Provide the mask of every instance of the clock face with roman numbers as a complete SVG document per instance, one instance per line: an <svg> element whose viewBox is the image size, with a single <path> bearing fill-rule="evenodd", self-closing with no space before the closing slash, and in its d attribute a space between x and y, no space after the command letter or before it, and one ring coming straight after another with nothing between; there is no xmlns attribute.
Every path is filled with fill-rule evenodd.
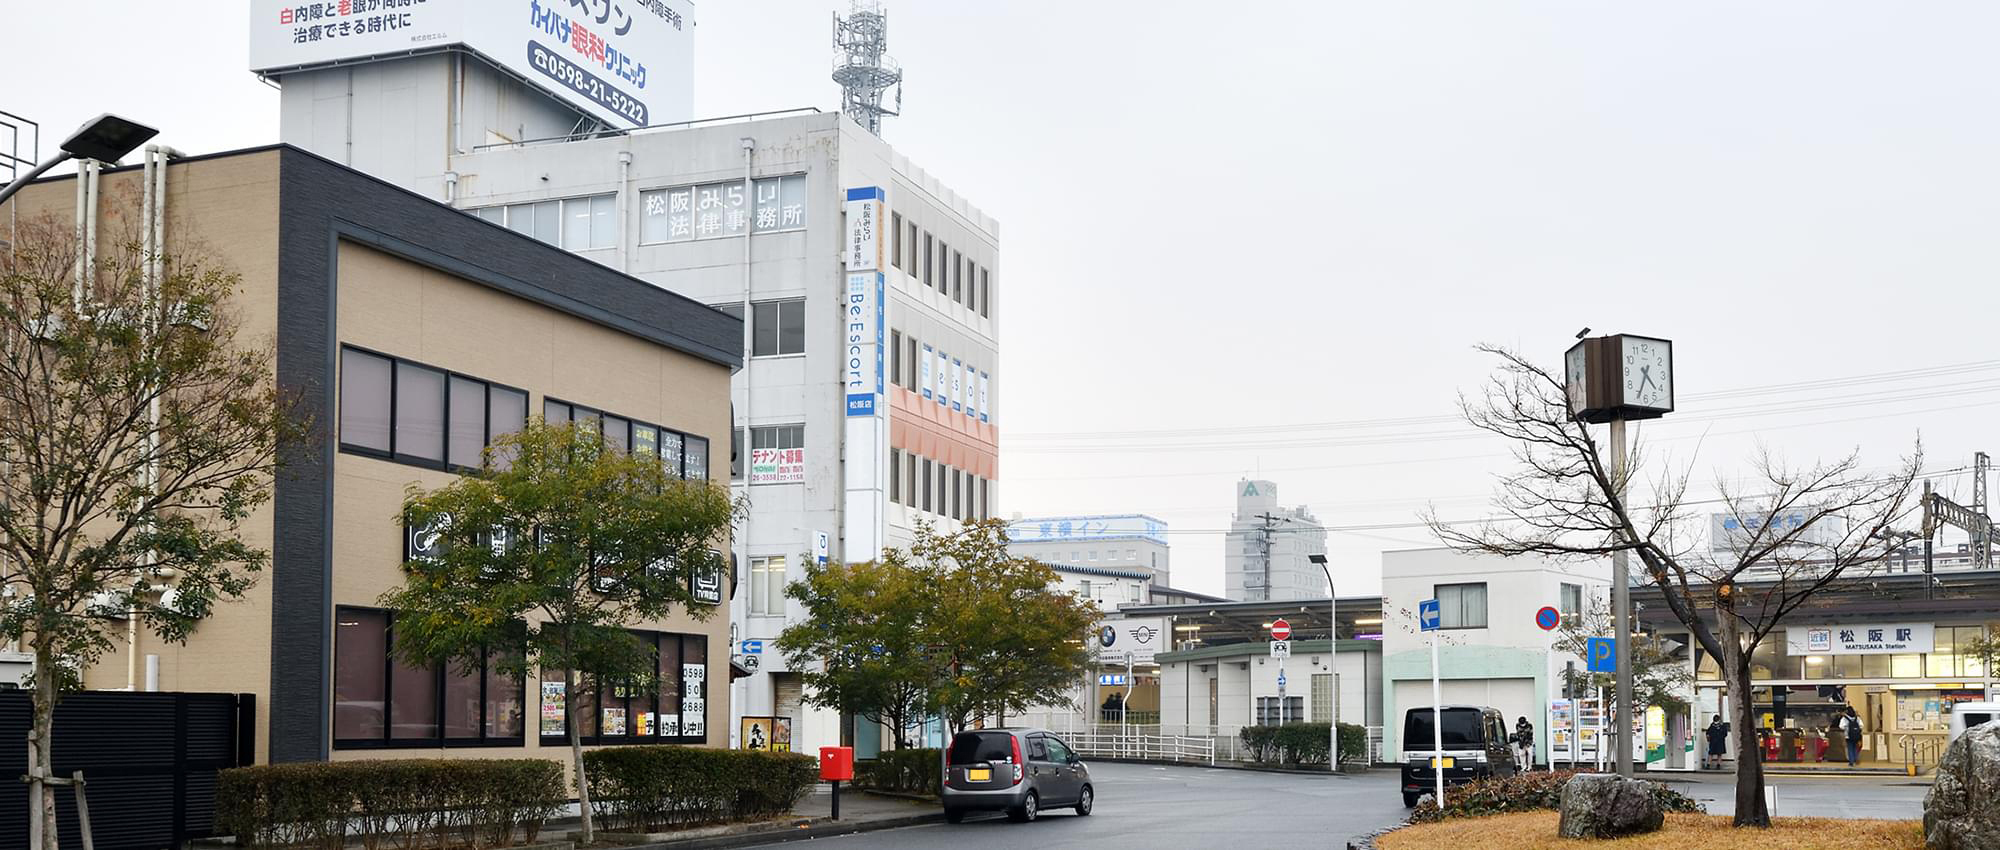
<svg viewBox="0 0 2000 850"><path fill-rule="evenodd" d="M1622 344L1619 356L1623 404L1629 407L1657 410L1673 410L1674 402L1671 341L1629 336L1621 339Z"/></svg>

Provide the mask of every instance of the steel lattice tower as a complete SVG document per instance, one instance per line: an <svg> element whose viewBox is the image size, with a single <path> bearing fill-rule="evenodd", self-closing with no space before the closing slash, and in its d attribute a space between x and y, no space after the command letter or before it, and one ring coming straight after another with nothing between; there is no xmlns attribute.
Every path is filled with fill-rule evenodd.
<svg viewBox="0 0 2000 850"><path fill-rule="evenodd" d="M887 55L887 15L874 0L855 0L847 17L834 16L833 43L840 52L835 61L832 79L843 88L842 111L873 134L880 136L883 117L900 115L902 72L896 62ZM891 88L895 88L895 107L891 108L883 106L884 95Z"/></svg>

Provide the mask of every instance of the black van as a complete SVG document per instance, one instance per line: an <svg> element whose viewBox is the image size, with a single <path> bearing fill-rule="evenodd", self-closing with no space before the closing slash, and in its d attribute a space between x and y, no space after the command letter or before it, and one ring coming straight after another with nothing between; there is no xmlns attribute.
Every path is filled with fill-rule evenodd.
<svg viewBox="0 0 2000 850"><path fill-rule="evenodd" d="M1485 778L1511 776L1521 771L1508 740L1509 734L1504 715L1495 708L1482 706L1448 705L1442 707L1443 774L1446 784L1456 784ZM1431 764L1434 754L1433 710L1429 707L1407 709L1401 739L1402 752L1401 787L1404 806L1414 807L1421 796L1434 790L1435 778Z"/></svg>

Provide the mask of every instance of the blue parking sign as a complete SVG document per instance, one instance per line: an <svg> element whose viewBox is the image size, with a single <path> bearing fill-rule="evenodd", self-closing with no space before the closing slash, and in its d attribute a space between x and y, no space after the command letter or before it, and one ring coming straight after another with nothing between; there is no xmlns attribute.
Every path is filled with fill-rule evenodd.
<svg viewBox="0 0 2000 850"><path fill-rule="evenodd" d="M1441 616L1439 601L1435 599L1428 599L1420 602L1419 615L1421 631L1433 631L1439 629Z"/></svg>
<svg viewBox="0 0 2000 850"><path fill-rule="evenodd" d="M1587 639L1587 668L1589 672L1616 673L1615 650L1615 638L1605 637L1592 637Z"/></svg>

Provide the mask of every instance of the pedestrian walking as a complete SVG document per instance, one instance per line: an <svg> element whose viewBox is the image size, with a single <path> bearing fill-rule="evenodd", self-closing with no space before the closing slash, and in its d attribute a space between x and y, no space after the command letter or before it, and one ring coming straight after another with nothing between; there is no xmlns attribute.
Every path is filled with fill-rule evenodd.
<svg viewBox="0 0 2000 850"><path fill-rule="evenodd" d="M1840 720L1846 743L1849 767L1858 767L1859 752L1863 734L1861 723L1856 712L1850 705Z"/></svg>
<svg viewBox="0 0 2000 850"><path fill-rule="evenodd" d="M1534 725L1524 716L1519 716L1512 739L1515 752L1518 772L1526 772L1532 770L1534 766L1535 738Z"/></svg>
<svg viewBox="0 0 2000 850"><path fill-rule="evenodd" d="M1724 721L1722 715L1716 713L1706 730L1707 746L1704 761L1704 768L1720 770L1725 756L1731 727L1729 723Z"/></svg>

